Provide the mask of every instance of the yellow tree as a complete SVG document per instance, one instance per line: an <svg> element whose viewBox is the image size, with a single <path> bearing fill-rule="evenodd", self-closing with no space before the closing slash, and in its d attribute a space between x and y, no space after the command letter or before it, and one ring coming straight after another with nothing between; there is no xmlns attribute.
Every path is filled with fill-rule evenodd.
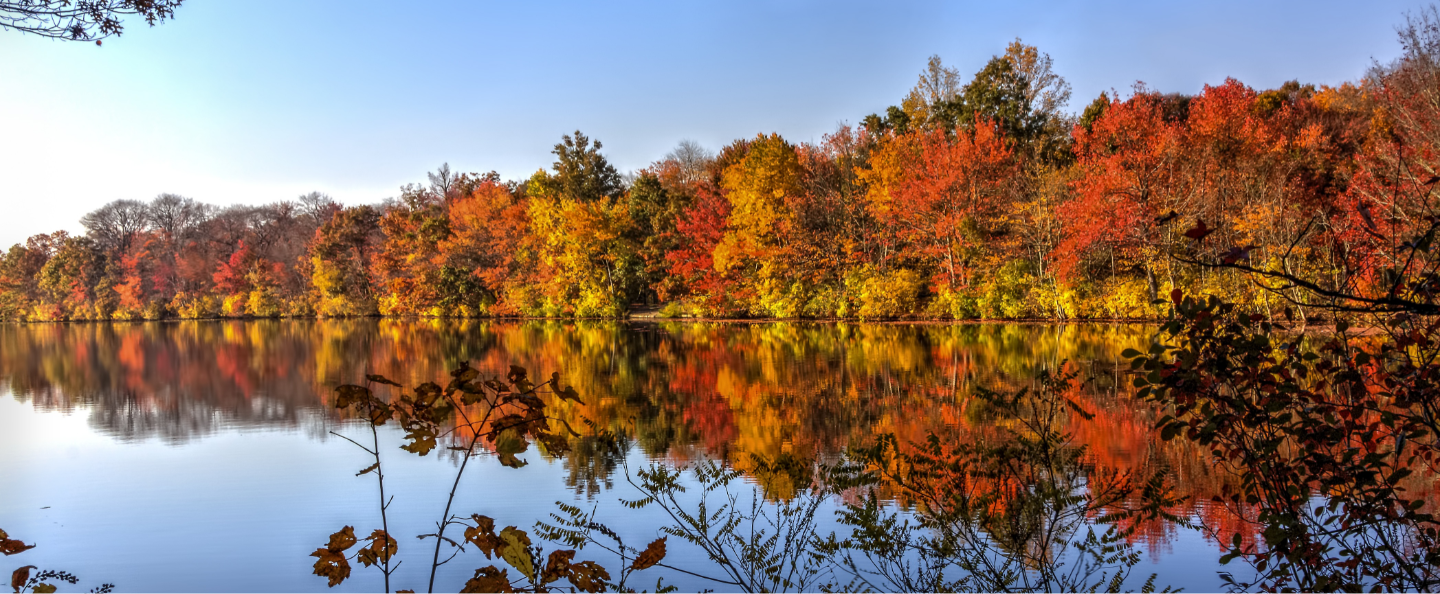
<svg viewBox="0 0 1440 594"><path fill-rule="evenodd" d="M748 281L752 313L782 317L798 316L804 304L806 288L802 284L791 281L784 264L791 249L795 229L792 204L804 199L801 164L794 147L777 134L759 136L751 143L745 157L725 170L721 184L732 207L726 231L713 253L714 265L718 272L738 272Z"/></svg>

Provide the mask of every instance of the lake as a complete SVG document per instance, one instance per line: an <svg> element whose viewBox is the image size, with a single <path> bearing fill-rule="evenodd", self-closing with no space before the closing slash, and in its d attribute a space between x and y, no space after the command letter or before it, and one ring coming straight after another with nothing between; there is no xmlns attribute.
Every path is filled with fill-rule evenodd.
<svg viewBox="0 0 1440 594"><path fill-rule="evenodd" d="M148 323L0 325L0 529L39 548L8 558L1 571L28 564L75 573L84 589L112 581L120 591L321 591L326 581L311 574L312 552L344 524L366 534L379 526L374 475L356 476L369 456L331 432L368 442L369 426L340 417L331 405L331 388L376 372L407 385L440 380L462 361L493 375L517 365L576 387L583 403L560 406L558 414L579 428L582 419L631 436L631 449L622 456L585 453L552 459L531 448L524 469L503 468L488 454L470 463L455 504L458 514L481 513L527 530L561 501L591 509L631 543L649 542L664 522L654 511L627 511L616 500L636 496L624 473L650 463L680 465L707 458L744 462L750 454L833 459L848 446L865 444L883 432L918 441L930 434L955 435L978 422L968 404L976 387L1011 391L1032 386L1038 373L1068 365L1086 378L1084 398L1095 419L1069 427L1095 468L1139 472L1163 467L1189 502L1179 511L1217 526L1228 522L1221 512L1203 504L1226 482L1198 452L1152 439L1153 411L1129 399L1121 350L1146 344L1154 328L1136 325L921 324L417 321L363 319L332 321L215 321ZM422 458L397 450L401 435L392 424L382 430L392 528L402 547L394 587L424 590L431 544L413 536L433 530L459 460L443 450ZM1219 546L1196 531L1154 525L1135 537L1145 557L1136 574L1160 573L1159 583L1201 592L1219 589ZM442 568L436 591L458 589L476 568L492 563L473 551ZM687 590L724 587L654 568L633 584L649 589L659 575ZM380 591L380 574L358 567L338 591ZM700 558L671 539L671 563L703 568ZM587 548L578 557L609 566L615 559Z"/></svg>

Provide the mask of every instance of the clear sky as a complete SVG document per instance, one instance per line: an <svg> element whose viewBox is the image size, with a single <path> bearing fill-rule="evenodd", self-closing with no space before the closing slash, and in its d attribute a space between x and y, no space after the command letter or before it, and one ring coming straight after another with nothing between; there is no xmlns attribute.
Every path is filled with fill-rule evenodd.
<svg viewBox="0 0 1440 594"><path fill-rule="evenodd" d="M1418 0L1170 2L804 2L676 1L660 3L300 0L187 0L173 21L150 29L139 21L101 47L0 31L0 247L35 233L62 229L79 232L78 217L116 198L147 199L166 191L218 204L273 202L320 190L350 205L383 200L445 161L459 171L498 171L507 178L525 177L553 161L549 151L562 134L577 129L604 142L604 152L623 171L644 167L687 138L716 150L734 139L774 131L804 143L900 101L933 53L968 76L1017 36L1048 53L1075 91L1070 109L1079 110L1104 89L1128 90L1137 80L1163 91L1194 93L1229 76L1262 90L1292 79L1325 85L1358 79L1373 60L1387 61L1400 54L1394 31L1406 12L1425 5Z"/></svg>

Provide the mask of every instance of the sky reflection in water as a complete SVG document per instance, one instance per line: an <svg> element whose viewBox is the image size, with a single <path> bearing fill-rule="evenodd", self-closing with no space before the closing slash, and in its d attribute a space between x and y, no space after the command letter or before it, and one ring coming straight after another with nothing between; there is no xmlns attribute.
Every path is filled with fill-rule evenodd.
<svg viewBox="0 0 1440 594"><path fill-rule="evenodd" d="M0 481L12 486L0 503L0 528L39 547L7 561L72 571L89 587L108 580L128 591L323 591L324 580L310 575L310 552L344 524L366 533L379 525L373 478L353 475L366 464L364 453L327 432L368 439L364 427L338 418L327 404L328 388L377 371L408 384L438 378L462 359L496 373L514 362L544 376L555 370L579 389L586 405L560 409L561 415L634 431L631 468L652 460L681 463L707 454L742 461L747 453L828 456L886 430L911 439L962 431L967 423L966 394L977 384L999 389L1023 388L1040 371L1070 359L1092 377L1097 423L1076 432L1102 466L1130 469L1162 457L1176 472L1181 487L1205 498L1216 483L1196 457L1148 441L1148 413L1108 393L1119 380L1114 363L1122 349L1145 342L1149 329L1137 326L736 324L609 324L422 322L359 320L0 326ZM614 499L634 495L612 460L591 456L548 461L532 449L522 470L505 469L487 458L468 471L455 509L527 528L561 500L593 505L632 543L653 540L661 518L622 509ZM388 448L387 488L397 496L391 519L405 562L395 579L399 587L423 587L426 546L411 535L431 531L454 473L453 459L432 455L422 459ZM1196 534L1171 529L1148 534L1141 548L1152 556L1136 573L1161 572L1161 583L1213 591L1218 549ZM474 552L445 567L436 585L457 588L484 559ZM359 569L338 591L378 590L379 573ZM399 445L392 427L382 435L382 448ZM676 581L685 589L712 587L693 579ZM672 545L672 561L694 554ZM614 564L598 551L580 557Z"/></svg>

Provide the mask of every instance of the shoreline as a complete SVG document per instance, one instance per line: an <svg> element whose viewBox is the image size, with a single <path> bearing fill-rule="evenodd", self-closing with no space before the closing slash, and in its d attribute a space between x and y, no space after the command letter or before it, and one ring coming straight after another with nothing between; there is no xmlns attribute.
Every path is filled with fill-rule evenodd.
<svg viewBox="0 0 1440 594"><path fill-rule="evenodd" d="M646 315L618 317L556 317L534 316L466 317L395 316L368 315L334 317L306 316L256 317L252 316L234 317L86 320L29 321L0 321L0 325L22 326L27 325L206 322L255 321L319 321L374 320L425 321L435 320L454 321L518 321L621 322L625 323L656 324L671 322L686 323L751 324L799 323L877 325L1042 325L1093 324L1128 325L1156 325L1166 322L1164 318L1066 318L965 319L925 318L865 320L835 317L815 318L772 318L696 317L691 316L665 317Z"/></svg>

